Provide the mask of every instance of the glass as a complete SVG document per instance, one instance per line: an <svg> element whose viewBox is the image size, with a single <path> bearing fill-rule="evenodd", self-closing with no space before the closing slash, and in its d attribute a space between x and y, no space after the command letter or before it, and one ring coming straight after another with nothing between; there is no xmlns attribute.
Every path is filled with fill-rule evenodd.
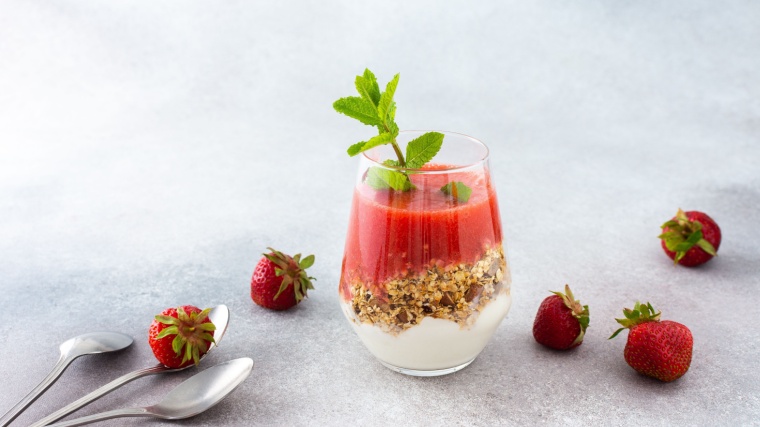
<svg viewBox="0 0 760 427"><path fill-rule="evenodd" d="M368 350L388 368L408 375L433 376L455 372L469 365L483 349L509 310L511 303L511 279L503 247L501 225L497 199L490 177L487 147L480 141L462 134L444 132L442 148L432 162L417 170L406 170L416 189L409 191L377 190L364 183L369 167L395 169L382 165L384 160L397 159L390 145L376 147L361 154L358 177L354 191L339 288L342 310ZM457 181L473 189L466 203L440 191L445 184ZM426 132L422 131L400 132L397 141L403 150L407 142Z"/></svg>

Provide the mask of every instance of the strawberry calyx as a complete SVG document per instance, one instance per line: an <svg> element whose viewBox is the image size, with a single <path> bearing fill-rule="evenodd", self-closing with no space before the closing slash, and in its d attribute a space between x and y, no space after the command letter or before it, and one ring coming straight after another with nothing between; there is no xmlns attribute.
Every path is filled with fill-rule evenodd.
<svg viewBox="0 0 760 427"><path fill-rule="evenodd" d="M577 319L580 325L580 333L570 346L574 346L582 341L589 324L589 312L588 305L581 305L580 301L576 300L568 284L565 284L565 293L557 291L550 291L554 294L560 297L566 307L570 309L573 317Z"/></svg>
<svg viewBox="0 0 760 427"><path fill-rule="evenodd" d="M623 310L625 318L621 319L615 319L618 323L622 325L623 327L615 331L608 339L612 339L625 329L629 329L640 324L650 322L659 322L660 320L661 312L656 312L650 303L641 304L638 300L635 304L633 309L624 308Z"/></svg>
<svg viewBox="0 0 760 427"><path fill-rule="evenodd" d="M314 264L315 259L314 255L309 255L301 259L300 253L292 257L281 252L268 247L271 252L267 254L263 254L268 260L275 264L275 272L277 277L282 277L282 282L280 287L273 299L276 299L291 283L293 286L295 297L297 303L307 296L307 291L314 288L312 281L316 279L307 275L306 270Z"/></svg>
<svg viewBox="0 0 760 427"><path fill-rule="evenodd" d="M664 232L657 237L663 240L668 250L676 253L674 260L674 264L678 263L692 247L697 246L712 256L717 256L717 252L712 244L703 238L702 228L703 224L698 221L689 219L684 211L679 208L676 217L664 223L661 227Z"/></svg>
<svg viewBox="0 0 760 427"><path fill-rule="evenodd" d="M169 326L162 330L156 337L156 339L161 339L165 337L174 336L172 343L172 348L178 357L182 356L181 364L192 359L195 365L199 364L201 354L205 354L209 348L209 343L215 343L214 337L209 332L216 330L215 324L204 321L212 309L208 308L197 313L193 312L187 313L181 306L177 308L177 317L166 315L159 315L155 316L156 321Z"/></svg>

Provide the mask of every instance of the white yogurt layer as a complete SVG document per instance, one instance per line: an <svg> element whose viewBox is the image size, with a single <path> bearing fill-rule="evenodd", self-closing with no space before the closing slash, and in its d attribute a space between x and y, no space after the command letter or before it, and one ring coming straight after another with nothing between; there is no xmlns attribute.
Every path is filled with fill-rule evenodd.
<svg viewBox="0 0 760 427"><path fill-rule="evenodd" d="M358 323L352 313L351 304L342 303L344 313L365 345L374 356L386 363L397 367L416 370L437 370L455 367L471 361L481 352L509 310L512 302L511 294L502 294L492 301L481 311L474 324L468 328L461 328L459 324L449 320L426 317L418 324L397 335L390 334L373 325Z"/></svg>

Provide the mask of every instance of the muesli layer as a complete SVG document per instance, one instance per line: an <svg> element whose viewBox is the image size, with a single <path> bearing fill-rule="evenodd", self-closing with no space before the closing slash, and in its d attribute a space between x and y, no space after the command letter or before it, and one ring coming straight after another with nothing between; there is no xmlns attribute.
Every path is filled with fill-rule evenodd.
<svg viewBox="0 0 760 427"><path fill-rule="evenodd" d="M480 260L472 264L454 264L444 266L443 262L432 263L421 273L407 273L400 277L394 278L380 285L356 281L350 285L351 298L349 302L359 322L378 326L385 332L397 334L418 324L425 317L439 318L455 322L463 328L471 326L475 321L479 313L494 299L502 293L509 293L510 279L508 268L502 247L499 246L486 251Z"/></svg>

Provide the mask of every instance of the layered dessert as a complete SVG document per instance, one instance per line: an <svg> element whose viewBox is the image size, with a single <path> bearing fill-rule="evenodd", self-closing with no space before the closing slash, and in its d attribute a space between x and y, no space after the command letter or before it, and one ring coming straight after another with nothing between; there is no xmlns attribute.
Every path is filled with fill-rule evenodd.
<svg viewBox="0 0 760 427"><path fill-rule="evenodd" d="M408 175L416 189L409 191L377 190L360 181L354 193L340 284L340 293L343 310L366 347L388 367L416 371L440 371L465 366L480 353L510 308L510 275L503 249L498 204L486 169L465 170L443 165L426 165L423 172ZM464 202L442 192L441 187L452 182L462 182L473 191Z"/></svg>

